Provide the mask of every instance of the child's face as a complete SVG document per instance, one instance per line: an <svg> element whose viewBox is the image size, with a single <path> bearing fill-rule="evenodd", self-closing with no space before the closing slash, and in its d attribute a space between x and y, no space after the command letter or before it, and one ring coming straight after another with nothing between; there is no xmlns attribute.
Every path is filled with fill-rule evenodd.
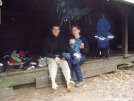
<svg viewBox="0 0 134 101"><path fill-rule="evenodd" d="M74 44L75 43L75 39L70 39L70 44Z"/></svg>

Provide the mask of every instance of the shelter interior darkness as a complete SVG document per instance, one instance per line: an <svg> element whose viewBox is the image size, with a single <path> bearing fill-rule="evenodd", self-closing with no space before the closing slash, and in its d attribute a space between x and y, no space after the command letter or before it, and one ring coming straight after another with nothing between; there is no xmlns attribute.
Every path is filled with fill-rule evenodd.
<svg viewBox="0 0 134 101"><path fill-rule="evenodd" d="M3 6L1 6L2 13L1 14L2 20L1 18L0 33L0 55L2 56L5 51L11 49L21 49L32 48L30 49L38 48L42 50L42 46L44 38L49 34L50 34L51 26L55 23L60 23L60 20L58 19L58 15L56 12L57 5L54 0L3 0ZM117 45L120 45L122 40L121 35L122 37L121 26L121 16L119 11L116 5L114 0L109 0L109 2L106 1L108 0L104 0L104 14L102 11L102 5L101 0L79 0L81 8L85 7L89 7L92 8L91 15L90 13L91 17L92 24L90 26L89 23L84 21L84 15L79 21L75 22L81 27L82 31L82 35L86 37L88 39L89 43L90 51L96 51L97 43L94 37L95 33L97 32L96 27L97 21L104 16L104 17L108 19L111 25L110 33L114 34L116 38L110 41L110 45L111 49L116 49ZM129 49L134 49L133 39L134 37L134 27L133 29L134 23L134 8L133 8L129 16ZM67 37L70 33L69 29L68 24L64 24L61 28L61 33L65 36Z"/></svg>

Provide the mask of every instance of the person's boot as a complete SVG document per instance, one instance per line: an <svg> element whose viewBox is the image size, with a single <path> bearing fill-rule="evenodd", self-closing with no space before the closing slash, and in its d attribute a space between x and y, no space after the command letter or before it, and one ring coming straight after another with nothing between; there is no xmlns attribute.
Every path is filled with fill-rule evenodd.
<svg viewBox="0 0 134 101"><path fill-rule="evenodd" d="M79 87L84 85L84 81L79 81L81 82L77 82L75 85L75 87Z"/></svg>

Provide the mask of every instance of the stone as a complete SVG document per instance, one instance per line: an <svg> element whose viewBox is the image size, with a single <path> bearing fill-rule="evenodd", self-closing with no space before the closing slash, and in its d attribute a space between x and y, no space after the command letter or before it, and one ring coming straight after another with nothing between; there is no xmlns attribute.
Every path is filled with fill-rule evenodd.
<svg viewBox="0 0 134 101"><path fill-rule="evenodd" d="M15 94L13 90L13 88L9 87L4 87L6 88L0 88L0 98L8 97L16 95Z"/></svg>

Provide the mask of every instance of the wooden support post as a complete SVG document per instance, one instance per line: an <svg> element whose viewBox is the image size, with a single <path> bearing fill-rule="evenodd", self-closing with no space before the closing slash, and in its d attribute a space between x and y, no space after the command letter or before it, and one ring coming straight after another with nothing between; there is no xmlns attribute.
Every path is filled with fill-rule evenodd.
<svg viewBox="0 0 134 101"><path fill-rule="evenodd" d="M124 54L128 54L128 16L129 15L125 14L125 31L124 40L125 38L123 45L124 43L124 46L122 50L122 51ZM127 11L127 10L126 9L126 11Z"/></svg>
<svg viewBox="0 0 134 101"><path fill-rule="evenodd" d="M129 6L125 5L124 15L122 15L122 53L124 54L128 54L128 14L126 13L128 8L128 7Z"/></svg>
<svg viewBox="0 0 134 101"><path fill-rule="evenodd" d="M0 9L0 25L1 23L1 7Z"/></svg>
<svg viewBox="0 0 134 101"><path fill-rule="evenodd" d="M116 1L116 4L118 8L120 13L121 13L122 19L122 53L124 54L128 54L128 18L131 11L133 7L133 6L128 5L123 3L117 3Z"/></svg>

